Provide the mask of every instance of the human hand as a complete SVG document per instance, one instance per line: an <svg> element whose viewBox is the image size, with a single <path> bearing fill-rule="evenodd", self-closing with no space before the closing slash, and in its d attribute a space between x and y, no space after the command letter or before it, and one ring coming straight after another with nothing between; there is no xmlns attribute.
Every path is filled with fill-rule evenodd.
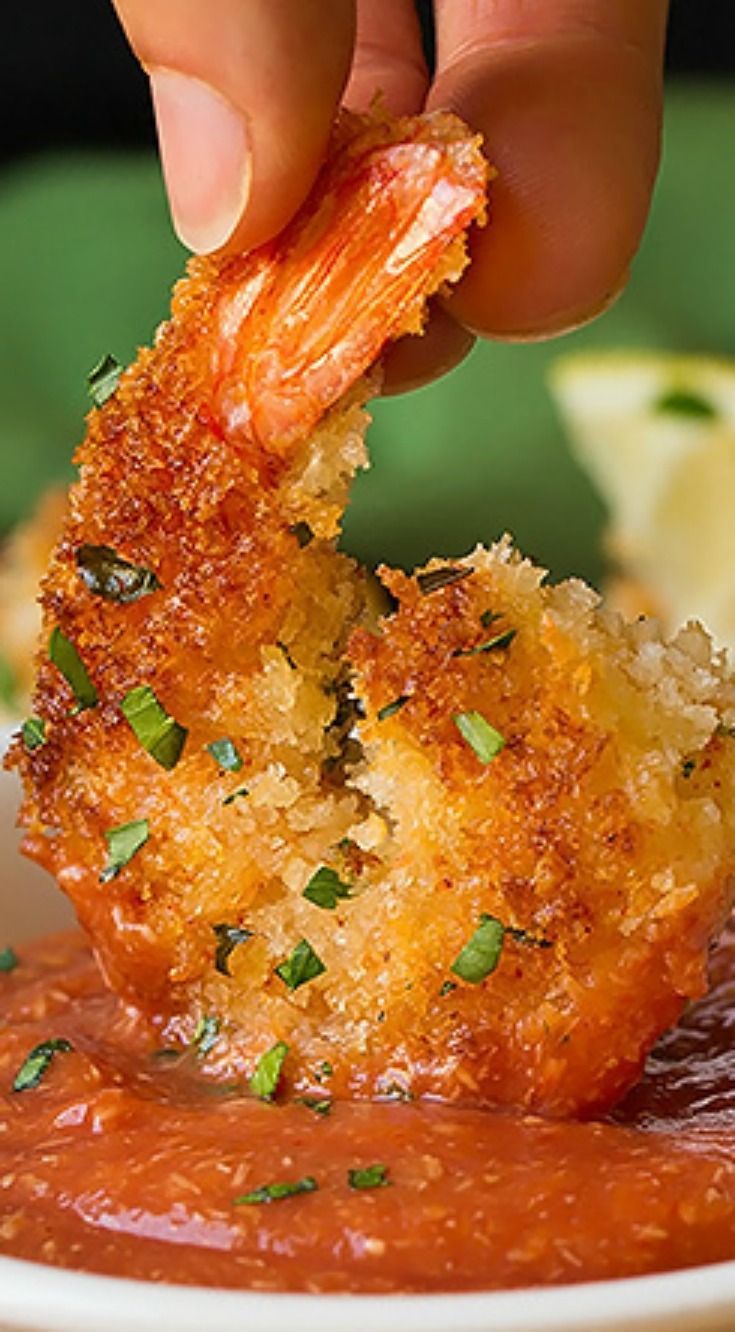
<svg viewBox="0 0 735 1332"><path fill-rule="evenodd" d="M500 170L492 194L492 226L474 237L471 266L445 309L436 311L424 339L406 339L391 352L389 381L403 388L442 372L462 358L476 335L510 339L547 337L584 323L609 305L622 288L645 223L658 162L666 0L435 0L437 69L429 82L413 0L208 0L114 0L132 45L151 77L164 172L175 226L184 244L197 252L257 246L282 228L307 194L319 167L339 100L365 110L378 90L397 114L446 106L484 134L489 158Z"/></svg>

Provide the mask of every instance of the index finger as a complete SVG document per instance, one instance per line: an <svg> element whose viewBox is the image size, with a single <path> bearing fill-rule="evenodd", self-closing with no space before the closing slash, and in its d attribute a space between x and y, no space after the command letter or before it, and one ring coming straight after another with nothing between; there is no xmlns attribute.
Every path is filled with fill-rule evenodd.
<svg viewBox="0 0 735 1332"><path fill-rule="evenodd" d="M492 225L474 238L472 267L452 298L451 313L475 331L488 336L512 338L548 336L586 321L608 304L621 289L645 225L658 162L666 0L531 0L519 6L516 0L436 0L438 71L428 105L450 107L485 134L487 154L500 171L493 185Z"/></svg>

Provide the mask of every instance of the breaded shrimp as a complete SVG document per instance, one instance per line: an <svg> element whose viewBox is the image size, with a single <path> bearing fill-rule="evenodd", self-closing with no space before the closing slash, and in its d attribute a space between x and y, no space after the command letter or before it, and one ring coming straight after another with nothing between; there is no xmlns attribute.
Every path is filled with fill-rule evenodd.
<svg viewBox="0 0 735 1332"><path fill-rule="evenodd" d="M196 260L174 295L173 316L90 422L68 520L46 582L36 712L13 751L25 782L25 849L51 870L73 901L111 987L155 1018L162 1042L185 1046L205 1033L211 1074L251 1076L269 1050L283 1089L362 1096L427 1094L564 1113L605 1107L630 1084L654 1038L704 986L707 945L731 903L735 857L733 688L703 633L693 627L666 649L651 626L629 628L597 611L594 595L577 583L544 589L541 574L504 544L447 567L434 564L414 578L383 571L398 610L375 625L365 574L334 547L351 477L365 463L363 403L378 381L371 367L389 338L420 329L427 297L464 268L463 232L483 214L487 170L476 140L450 115L409 120L345 119L313 195L283 235L250 257Z"/></svg>

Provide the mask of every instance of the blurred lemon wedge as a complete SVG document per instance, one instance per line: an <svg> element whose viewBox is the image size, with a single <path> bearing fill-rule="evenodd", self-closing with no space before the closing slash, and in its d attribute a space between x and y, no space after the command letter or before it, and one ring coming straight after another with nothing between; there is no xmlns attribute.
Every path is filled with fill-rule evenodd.
<svg viewBox="0 0 735 1332"><path fill-rule="evenodd" d="M557 360L551 374L551 387L578 460L592 478L609 510L606 546L621 576L612 584L611 600L628 613L656 611L672 631L693 617L702 621L719 644L735 651L735 362L700 356L632 352L576 355Z"/></svg>

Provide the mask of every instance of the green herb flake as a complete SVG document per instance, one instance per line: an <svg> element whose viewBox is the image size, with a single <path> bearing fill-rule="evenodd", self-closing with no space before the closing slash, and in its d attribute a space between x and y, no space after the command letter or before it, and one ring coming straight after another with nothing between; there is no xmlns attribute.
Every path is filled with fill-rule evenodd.
<svg viewBox="0 0 735 1332"><path fill-rule="evenodd" d="M101 883L107 883L116 877L146 843L149 837L149 824L147 819L134 821L108 829L104 834L108 849L108 862L99 877Z"/></svg>
<svg viewBox="0 0 735 1332"><path fill-rule="evenodd" d="M691 757L683 760L681 764L681 776L685 779L689 779L695 770L696 768L696 761Z"/></svg>
<svg viewBox="0 0 735 1332"><path fill-rule="evenodd" d="M222 806L230 806L237 800L249 796L249 788L244 785L237 788L225 797L222 802Z"/></svg>
<svg viewBox="0 0 735 1332"><path fill-rule="evenodd" d="M101 359L89 373L87 377L88 390L94 404L101 408L116 391L123 368L114 356L108 353Z"/></svg>
<svg viewBox="0 0 735 1332"><path fill-rule="evenodd" d="M166 1063L181 1059L186 1051L177 1047L160 1047L152 1052L151 1058L157 1062Z"/></svg>
<svg viewBox="0 0 735 1332"><path fill-rule="evenodd" d="M389 1186L390 1182L388 1167L382 1164L374 1164L363 1168L355 1168L348 1170L348 1181L349 1187L355 1190L367 1190Z"/></svg>
<svg viewBox="0 0 735 1332"><path fill-rule="evenodd" d="M120 709L141 745L160 766L167 770L173 769L178 762L184 747L188 731L166 712L149 685L134 687L124 696Z"/></svg>
<svg viewBox="0 0 735 1332"><path fill-rule="evenodd" d="M220 769L227 772L239 772L243 766L243 760L234 742L227 736L207 744L206 749L214 759Z"/></svg>
<svg viewBox="0 0 735 1332"><path fill-rule="evenodd" d="M86 668L74 645L57 626L52 631L49 642L49 658L58 669L70 687L76 700L78 711L93 708L98 704L98 693L90 678Z"/></svg>
<svg viewBox="0 0 735 1332"><path fill-rule="evenodd" d="M507 649L515 638L517 630L509 629L481 643L469 648L456 649L453 655L459 657L483 654Z"/></svg>
<svg viewBox="0 0 735 1332"><path fill-rule="evenodd" d="M305 984L313 980L326 971L324 964L306 939L302 939L296 946L289 957L275 968L275 973L291 991L295 991Z"/></svg>
<svg viewBox="0 0 735 1332"><path fill-rule="evenodd" d="M314 534L309 524L304 521L298 521L289 527L289 530L296 539L300 548L305 548L314 540Z"/></svg>
<svg viewBox="0 0 735 1332"><path fill-rule="evenodd" d="M320 1083L332 1077L334 1072L332 1064L329 1061L325 1060L316 1068L315 1075L316 1081Z"/></svg>
<svg viewBox="0 0 735 1332"><path fill-rule="evenodd" d="M382 722L395 714L404 707L408 701L409 695L400 695L395 699L382 707L377 713L377 720Z"/></svg>
<svg viewBox="0 0 735 1332"><path fill-rule="evenodd" d="M494 916L484 913L480 917L480 923L472 936L461 951L451 967L451 971L462 979L472 984L480 984L495 970L501 957L506 931L504 925Z"/></svg>
<svg viewBox="0 0 735 1332"><path fill-rule="evenodd" d="M447 980L441 986L439 990L439 997L444 997L457 989L457 985L455 981Z"/></svg>
<svg viewBox="0 0 735 1332"><path fill-rule="evenodd" d="M45 720L34 716L27 719L22 723L21 730L21 736L26 749L31 752L45 744L47 739L46 732L46 724Z"/></svg>
<svg viewBox="0 0 735 1332"><path fill-rule="evenodd" d="M661 395L654 403L654 411L660 414L667 414L685 417L713 420L720 414L709 400L697 393L686 390L674 389Z"/></svg>
<svg viewBox="0 0 735 1332"><path fill-rule="evenodd" d="M476 571L471 567L444 566L417 575L417 582L422 595L428 595L436 591L464 580L472 575Z"/></svg>
<svg viewBox="0 0 735 1332"><path fill-rule="evenodd" d="M326 866L320 866L312 876L303 891L302 897L324 910L334 910L340 900L348 900L352 895L352 887L342 881L334 869Z"/></svg>
<svg viewBox="0 0 735 1332"><path fill-rule="evenodd" d="M229 958L235 948L253 937L252 931L240 926L232 925L225 923L219 923L212 926L217 941L215 953L215 969L221 974L228 977L232 975L229 969Z"/></svg>
<svg viewBox="0 0 735 1332"><path fill-rule="evenodd" d="M280 1080L284 1062L289 1052L289 1046L281 1040L261 1056L249 1081L249 1087L252 1094L262 1100L271 1101L276 1093Z"/></svg>
<svg viewBox="0 0 735 1332"><path fill-rule="evenodd" d="M265 1185L233 1199L233 1206L268 1204L299 1195L313 1192L318 1189L318 1182L311 1176L306 1176L298 1180L279 1182Z"/></svg>
<svg viewBox="0 0 735 1332"><path fill-rule="evenodd" d="M69 1041L63 1038L56 1038L41 1043L32 1049L16 1074L12 1087L13 1092L18 1093L37 1088L48 1068L57 1054L71 1052L74 1048Z"/></svg>
<svg viewBox="0 0 735 1332"><path fill-rule="evenodd" d="M297 1103L302 1105L320 1117L326 1117L331 1113L332 1107L332 1100L328 1098L321 1098L310 1096L303 1096L296 1098Z"/></svg>
<svg viewBox="0 0 735 1332"><path fill-rule="evenodd" d="M487 629L495 622L502 617L501 613L486 609L480 616L480 622L483 628Z"/></svg>
<svg viewBox="0 0 735 1332"><path fill-rule="evenodd" d="M19 966L19 960L15 950L10 946L0 950L0 974L13 972Z"/></svg>
<svg viewBox="0 0 735 1332"><path fill-rule="evenodd" d="M200 1017L192 1037L191 1044L201 1056L206 1055L217 1042L221 1027L221 1019L215 1015L207 1014Z"/></svg>
<svg viewBox="0 0 735 1332"><path fill-rule="evenodd" d="M472 749L482 764L487 765L502 751L506 743L504 738L486 719L479 711L468 711L454 714L453 721L465 741Z"/></svg>
<svg viewBox="0 0 735 1332"><path fill-rule="evenodd" d="M10 711L14 711L17 706L18 694L18 683L13 669L10 663L4 655L0 654L0 703Z"/></svg>
<svg viewBox="0 0 735 1332"><path fill-rule="evenodd" d="M159 590L162 586L155 573L147 567L133 564L125 560L111 546L84 544L77 549L75 558L78 573L88 590L93 594L116 604L130 604Z"/></svg>

